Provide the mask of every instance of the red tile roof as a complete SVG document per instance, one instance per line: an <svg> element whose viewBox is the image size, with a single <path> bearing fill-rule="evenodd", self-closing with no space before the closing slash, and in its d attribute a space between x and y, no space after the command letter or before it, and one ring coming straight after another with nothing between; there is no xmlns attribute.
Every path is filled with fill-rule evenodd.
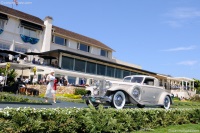
<svg viewBox="0 0 200 133"><path fill-rule="evenodd" d="M36 23L40 25L44 25L43 19L42 21L40 18L39 18L35 16L31 15L25 13L11 8L1 5L0 6L0 12L4 13L8 15L12 15L13 16L21 18L19 19L27 20L27 21Z"/></svg>
<svg viewBox="0 0 200 133"><path fill-rule="evenodd" d="M84 36L68 30L60 28L56 26L53 26L54 32L70 38L76 40L80 41L81 42L89 44L94 46L99 47L104 49L113 51L113 49L112 49L101 42L97 40Z"/></svg>

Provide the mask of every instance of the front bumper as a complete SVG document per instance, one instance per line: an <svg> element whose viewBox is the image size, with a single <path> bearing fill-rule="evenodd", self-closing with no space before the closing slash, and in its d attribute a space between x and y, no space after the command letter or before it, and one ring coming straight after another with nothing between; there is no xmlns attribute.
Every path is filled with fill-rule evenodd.
<svg viewBox="0 0 200 133"><path fill-rule="evenodd" d="M82 99L85 100L91 100L93 102L103 103L107 102L111 102L112 98L113 97L103 96L82 96Z"/></svg>

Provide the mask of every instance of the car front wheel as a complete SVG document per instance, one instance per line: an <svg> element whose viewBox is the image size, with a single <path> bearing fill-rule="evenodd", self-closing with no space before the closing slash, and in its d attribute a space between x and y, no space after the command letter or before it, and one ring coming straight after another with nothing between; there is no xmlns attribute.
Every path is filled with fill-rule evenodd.
<svg viewBox="0 0 200 133"><path fill-rule="evenodd" d="M99 105L99 103L97 103L92 99L94 98L89 98L91 99L87 99L86 102L86 103L88 106L91 105L95 107L98 107ZM91 96L91 93L88 93L87 96Z"/></svg>
<svg viewBox="0 0 200 133"><path fill-rule="evenodd" d="M164 109L169 109L170 107L170 97L169 96L165 96L163 106Z"/></svg>
<svg viewBox="0 0 200 133"><path fill-rule="evenodd" d="M126 99L125 101L125 94L121 91L116 91L118 92L114 92L116 93L114 94L112 99L111 106L117 108L118 109L122 109L124 107Z"/></svg>

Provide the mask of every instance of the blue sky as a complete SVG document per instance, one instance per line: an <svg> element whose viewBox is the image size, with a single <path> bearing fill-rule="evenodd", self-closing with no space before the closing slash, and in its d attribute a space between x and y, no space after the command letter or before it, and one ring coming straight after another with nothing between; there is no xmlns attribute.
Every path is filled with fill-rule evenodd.
<svg viewBox="0 0 200 133"><path fill-rule="evenodd" d="M53 24L66 29L98 40L102 42L115 50L113 54L115 58L134 64L140 65L143 69L163 74L167 74L176 77L187 77L200 79L200 53L199 55L200 47L200 0L128 0L124 1L120 0L56 0L19 0L19 6L13 6L16 9L39 17L44 20L45 16L50 16L54 19ZM20 4L20 2L31 2L31 4ZM1 3L11 1L13 0L2 0ZM9 7L13 7L9 4L5 5Z"/></svg>

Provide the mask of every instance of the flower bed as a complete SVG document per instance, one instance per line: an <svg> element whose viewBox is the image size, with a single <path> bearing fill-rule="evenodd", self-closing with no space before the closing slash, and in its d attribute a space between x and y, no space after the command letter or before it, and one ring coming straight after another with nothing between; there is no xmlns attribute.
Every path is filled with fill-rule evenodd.
<svg viewBox="0 0 200 133"><path fill-rule="evenodd" d="M153 128L169 126L170 125L177 125L189 123L195 123L195 124L200 122L200 108L180 109L162 110L164 109L128 109L118 110L111 108L105 110L101 105L98 110L92 107L80 109L76 108L60 109L61 108L53 109L45 109L23 108L19 108L15 109L9 108L2 110L0 110L0 132L16 132L14 133L21 132L81 132L90 132L94 133L99 132L132 132L138 130L153 129Z"/></svg>

